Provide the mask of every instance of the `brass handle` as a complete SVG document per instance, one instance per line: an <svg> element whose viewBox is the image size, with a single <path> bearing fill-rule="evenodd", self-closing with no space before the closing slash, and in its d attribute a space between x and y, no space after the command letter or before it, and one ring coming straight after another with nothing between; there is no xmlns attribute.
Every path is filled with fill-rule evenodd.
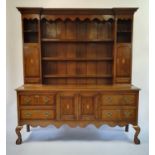
<svg viewBox="0 0 155 155"><path fill-rule="evenodd" d="M109 96L105 99L109 102L112 102L112 97Z"/></svg>
<svg viewBox="0 0 155 155"><path fill-rule="evenodd" d="M112 117L112 113L111 112L107 112L107 116L110 117Z"/></svg>
<svg viewBox="0 0 155 155"><path fill-rule="evenodd" d="M25 97L27 98L24 98L24 104L30 104L31 100L29 97Z"/></svg>
<svg viewBox="0 0 155 155"><path fill-rule="evenodd" d="M127 104L130 103L130 98L126 96L123 96L123 102Z"/></svg>
<svg viewBox="0 0 155 155"><path fill-rule="evenodd" d="M25 113L26 118L27 117L29 117L33 114L29 112Z"/></svg>
<svg viewBox="0 0 155 155"><path fill-rule="evenodd" d="M39 98L39 95L35 95L35 98Z"/></svg>
<svg viewBox="0 0 155 155"><path fill-rule="evenodd" d="M48 97L44 97L44 102L46 105L49 101L49 98Z"/></svg>
<svg viewBox="0 0 155 155"><path fill-rule="evenodd" d="M49 116L49 112L46 112L44 113L47 118Z"/></svg>
<svg viewBox="0 0 155 155"><path fill-rule="evenodd" d="M127 111L124 112L124 113L126 117L129 117L131 114L131 112Z"/></svg>

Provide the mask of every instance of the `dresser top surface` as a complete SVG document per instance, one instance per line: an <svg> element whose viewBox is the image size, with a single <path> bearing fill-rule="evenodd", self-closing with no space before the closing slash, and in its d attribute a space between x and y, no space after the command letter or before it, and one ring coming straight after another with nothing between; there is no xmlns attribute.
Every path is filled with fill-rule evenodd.
<svg viewBox="0 0 155 155"><path fill-rule="evenodd" d="M133 90L137 91L140 90L140 89L132 85L128 84L123 84L107 85L59 85L61 86L55 85L57 86L51 85L34 84L25 84L15 90L17 91L42 91L46 90L46 91L50 90L52 91L67 90L76 91L74 90L79 91L96 91L109 90L109 91L113 90L117 90L120 91L118 90L128 91L132 90L133 92Z"/></svg>

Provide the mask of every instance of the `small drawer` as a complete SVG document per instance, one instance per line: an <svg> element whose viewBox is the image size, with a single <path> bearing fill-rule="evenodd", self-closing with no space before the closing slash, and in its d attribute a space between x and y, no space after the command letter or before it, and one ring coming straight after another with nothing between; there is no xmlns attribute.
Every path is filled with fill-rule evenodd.
<svg viewBox="0 0 155 155"><path fill-rule="evenodd" d="M115 105L113 106L118 105L136 105L136 94L104 94L106 95L102 95L101 100L101 104L104 105Z"/></svg>
<svg viewBox="0 0 155 155"><path fill-rule="evenodd" d="M136 110L134 109L125 109L123 110L102 110L101 117L102 117L101 119L105 121L123 121L134 120L136 117Z"/></svg>
<svg viewBox="0 0 155 155"><path fill-rule="evenodd" d="M21 115L20 113L21 119L26 119L24 120L28 119L26 120L41 119L55 119L55 110L21 110Z"/></svg>
<svg viewBox="0 0 155 155"><path fill-rule="evenodd" d="M23 105L34 105L36 101L35 102L35 97L32 95L23 95L21 96L20 97L20 104Z"/></svg>
<svg viewBox="0 0 155 155"><path fill-rule="evenodd" d="M30 95L21 95L19 101L20 99L20 104L25 106L26 105L53 105L55 102L55 95L53 94L42 94L34 95L28 94Z"/></svg>

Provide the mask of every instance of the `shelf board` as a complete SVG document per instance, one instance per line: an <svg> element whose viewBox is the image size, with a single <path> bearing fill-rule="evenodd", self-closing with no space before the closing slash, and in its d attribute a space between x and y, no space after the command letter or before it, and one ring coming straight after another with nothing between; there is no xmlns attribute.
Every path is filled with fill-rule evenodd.
<svg viewBox="0 0 155 155"><path fill-rule="evenodd" d="M98 58L59 58L47 57L43 57L42 60L47 61L111 61L114 59L112 57Z"/></svg>
<svg viewBox="0 0 155 155"><path fill-rule="evenodd" d="M38 31L30 30L24 30L24 33L38 33Z"/></svg>
<svg viewBox="0 0 155 155"><path fill-rule="evenodd" d="M60 75L56 74L58 75L54 74L49 74L42 76L45 78L112 78L112 75L111 74L107 74L95 75L69 75L63 74L65 75Z"/></svg>
<svg viewBox="0 0 155 155"><path fill-rule="evenodd" d="M71 39L73 40L69 39L53 39L45 38L40 39L44 42L111 42L115 41L112 39L98 40L100 39L88 40L81 40Z"/></svg>
<svg viewBox="0 0 155 155"><path fill-rule="evenodd" d="M117 31L117 33L131 33L131 30L121 30L123 31L119 30L121 31Z"/></svg>

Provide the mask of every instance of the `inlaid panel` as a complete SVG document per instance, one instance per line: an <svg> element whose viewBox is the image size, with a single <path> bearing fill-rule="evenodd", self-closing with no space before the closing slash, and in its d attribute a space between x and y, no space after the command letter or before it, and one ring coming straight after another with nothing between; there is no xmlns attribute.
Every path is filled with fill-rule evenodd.
<svg viewBox="0 0 155 155"><path fill-rule="evenodd" d="M70 92L66 93L64 92L63 94L59 94L57 97L57 118L61 120L76 120L77 118L77 95L76 95L72 93L68 93Z"/></svg>
<svg viewBox="0 0 155 155"><path fill-rule="evenodd" d="M40 54L39 45L34 43L29 44L31 43L27 44L24 44L24 72L25 78L39 78L40 76Z"/></svg>
<svg viewBox="0 0 155 155"><path fill-rule="evenodd" d="M79 99L78 106L79 106L78 110L79 120L96 120L98 117L98 107L99 109L98 105L99 101L98 103L98 95L93 93L81 93L79 97Z"/></svg>

